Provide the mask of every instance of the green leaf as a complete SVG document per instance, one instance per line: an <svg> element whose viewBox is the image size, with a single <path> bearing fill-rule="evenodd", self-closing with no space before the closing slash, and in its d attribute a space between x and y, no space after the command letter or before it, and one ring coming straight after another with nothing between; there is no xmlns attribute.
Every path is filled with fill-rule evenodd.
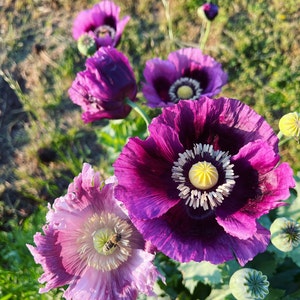
<svg viewBox="0 0 300 300"><path fill-rule="evenodd" d="M183 263L179 265L178 269L182 272L184 285L188 288L192 294L199 281L205 284L217 284L222 282L222 278L221 271L218 266L219 265L214 265L208 262L196 262L192 261L187 263Z"/></svg>
<svg viewBox="0 0 300 300"><path fill-rule="evenodd" d="M265 252L260 254L259 254L251 261L246 264L245 267L250 268L252 268L262 272L262 273L268 277L275 273L277 265L277 262L274 254L269 252Z"/></svg>
<svg viewBox="0 0 300 300"><path fill-rule="evenodd" d="M192 295L192 299L197 300L203 300L207 298L210 294L212 290L212 287L209 285L201 283L203 282L198 282L198 284L196 286Z"/></svg>
<svg viewBox="0 0 300 300"><path fill-rule="evenodd" d="M286 296L286 297L283 298L283 300L299 300L300 298L300 289L294 293L291 294Z"/></svg>
<svg viewBox="0 0 300 300"><path fill-rule="evenodd" d="M274 300L283 299L282 297L284 296L285 292L285 290L280 289L276 289L269 287L269 294L266 296L265 300Z"/></svg>
<svg viewBox="0 0 300 300"><path fill-rule="evenodd" d="M286 202L290 205L279 207L277 213L279 217L283 217L290 218L296 221L300 221L300 175L298 172L297 176L294 176L296 183L295 189L291 190L291 194L288 200Z"/></svg>
<svg viewBox="0 0 300 300"><path fill-rule="evenodd" d="M207 300L235 300L235 299L231 293L228 285L226 284L225 284L219 289L213 289L211 293L206 299Z"/></svg>

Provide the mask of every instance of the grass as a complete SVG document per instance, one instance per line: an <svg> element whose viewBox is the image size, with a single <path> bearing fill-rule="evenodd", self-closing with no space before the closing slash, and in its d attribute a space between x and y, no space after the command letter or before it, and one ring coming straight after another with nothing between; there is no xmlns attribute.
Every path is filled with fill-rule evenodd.
<svg viewBox="0 0 300 300"><path fill-rule="evenodd" d="M32 242L32 234L39 230L44 221L46 204L63 194L71 181L80 171L83 162L90 162L105 178L113 172L111 165L126 141L127 136L139 134L144 129L143 121L133 113L124 121L102 122L86 125L81 121L81 110L69 100L67 92L77 72L84 68L84 58L78 53L70 31L74 17L81 10L91 6L94 1L62 1L58 0L40 1L17 1L5 1L0 11L0 70L0 111L0 218L1 241L0 264L0 299L38 299L36 295L39 285L36 280L41 273L41 269L35 265L24 244ZM223 67L229 74L229 83L219 95L240 99L264 116L277 132L278 122L282 115L291 111L300 111L300 85L299 4L299 0L271 1L240 0L234 1L219 1L220 13L211 26L211 33L204 51L222 63ZM169 6L172 29L163 4L169 1L115 1L121 8L121 15L131 15L131 19L125 30L119 49L129 57L139 82L143 79L142 73L146 60L155 57L166 58L169 52L186 45L198 46L202 23L197 14L197 8L205 1L187 0L171 0ZM300 171L300 145L291 139L280 148L282 160L290 163L296 172ZM38 298L43 299L60 297L60 293ZM153 115L157 112L147 111Z"/></svg>

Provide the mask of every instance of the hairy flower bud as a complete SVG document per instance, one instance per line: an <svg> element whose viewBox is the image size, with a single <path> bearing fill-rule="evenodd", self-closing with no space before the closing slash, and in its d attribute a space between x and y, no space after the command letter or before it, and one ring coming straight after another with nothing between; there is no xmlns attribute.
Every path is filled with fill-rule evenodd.
<svg viewBox="0 0 300 300"><path fill-rule="evenodd" d="M296 112L294 112L286 114L280 119L279 124L279 128L283 135L284 134L286 136L299 138L300 132L300 114Z"/></svg>

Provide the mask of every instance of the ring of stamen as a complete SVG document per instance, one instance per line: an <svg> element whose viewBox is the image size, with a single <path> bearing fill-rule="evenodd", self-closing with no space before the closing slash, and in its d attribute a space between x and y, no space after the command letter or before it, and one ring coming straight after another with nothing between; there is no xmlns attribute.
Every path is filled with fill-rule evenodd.
<svg viewBox="0 0 300 300"><path fill-rule="evenodd" d="M80 231L80 236L77 240L78 252L81 259L89 266L102 271L109 271L117 268L128 259L132 252L131 241L133 230L131 225L127 221L122 219L114 214L104 212L100 214L93 214L84 224ZM115 238L116 234L119 238Z"/></svg>
<svg viewBox="0 0 300 300"><path fill-rule="evenodd" d="M185 204L195 209L201 207L205 210L212 209L220 205L227 196L229 196L235 184L235 180L238 176L235 175L233 169L234 165L230 161L231 156L226 152L219 150L214 150L212 145L199 143L194 145L193 149L187 150L183 153L180 153L178 160L173 163L172 172L172 179L178 184L177 188L179 191L179 198L186 200ZM211 182L211 186L207 185L207 183L204 179L204 186L197 186L194 181L189 178L188 171L192 170L194 165L197 165L198 162L202 162L210 163L209 168L213 178L208 178ZM220 179L220 175L222 175L222 179ZM217 171L218 176L215 175Z"/></svg>
<svg viewBox="0 0 300 300"><path fill-rule="evenodd" d="M113 40L115 37L116 33L115 29L110 26L106 25L102 25L98 27L94 30L95 35L100 38L103 38L107 36L107 35L111 37Z"/></svg>
<svg viewBox="0 0 300 300"><path fill-rule="evenodd" d="M172 85L169 90L169 95L172 102L176 103L180 101L181 100L196 100L200 97L202 90L200 87L200 83L194 79L186 77L182 77L175 81Z"/></svg>

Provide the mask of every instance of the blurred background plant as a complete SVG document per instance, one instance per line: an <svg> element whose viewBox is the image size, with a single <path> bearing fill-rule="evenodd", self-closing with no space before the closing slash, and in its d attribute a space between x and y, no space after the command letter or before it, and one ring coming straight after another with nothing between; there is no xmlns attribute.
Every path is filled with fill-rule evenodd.
<svg viewBox="0 0 300 300"><path fill-rule="evenodd" d="M40 295L36 294L39 287L37 280L41 273L40 267L35 264L25 245L32 242L32 236L44 224L46 203L64 194L68 185L81 170L83 162L88 162L106 178L114 172L111 165L130 136L145 136L145 126L143 120L132 111L125 120L95 122L87 125L81 121L81 109L70 101L67 92L76 74L84 68L85 58L78 52L76 43L71 36L71 25L78 12L91 6L98 1L22 0L0 2L0 90L0 299L61 299L61 291ZM226 0L214 2L219 6L219 13L210 25L210 33L203 52L210 55L222 64L229 77L229 82L222 90L222 96L237 98L261 113L277 132L279 119L286 113L300 111L300 59L299 0L289 0L283 1ZM146 60L156 57L166 59L170 51L187 46L198 47L203 21L196 12L204 2L199 0L144 1L115 1L121 8L121 15L130 15L131 19L126 27L118 49L126 54L132 64L138 83L143 78L142 74ZM181 265L161 255L157 255L157 264L168 277L168 282L158 282L157 291L167 299L233 299L228 290L229 277L239 268L234 262L219 266L203 263L195 265ZM300 269L293 258L298 256L280 253L270 245L270 251L257 256L247 267L252 267L267 275L270 282L270 292L266 299L300 299ZM290 163L296 174L300 171L300 146L295 139L290 139L280 147L282 160ZM286 216L299 221L299 185L298 179L297 194L294 190L289 201L296 203L288 209L282 208L263 220L268 228L275 217ZM159 111L146 109L150 116L156 115Z"/></svg>

